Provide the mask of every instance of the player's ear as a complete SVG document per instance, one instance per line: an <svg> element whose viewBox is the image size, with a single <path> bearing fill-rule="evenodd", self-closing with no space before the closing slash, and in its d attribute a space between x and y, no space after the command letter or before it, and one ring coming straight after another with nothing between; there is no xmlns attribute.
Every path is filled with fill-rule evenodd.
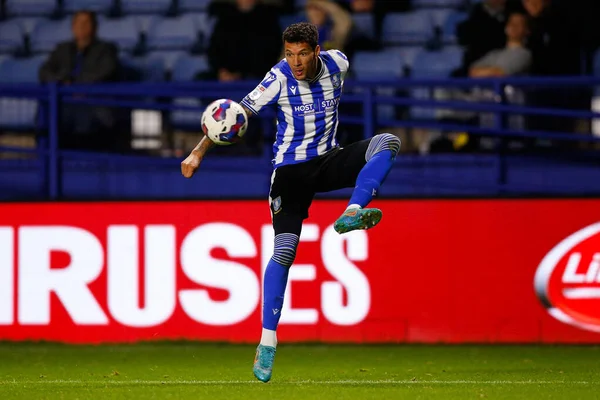
<svg viewBox="0 0 600 400"><path fill-rule="evenodd" d="M315 48L315 55L318 56L319 56L321 49L319 45L318 44Z"/></svg>

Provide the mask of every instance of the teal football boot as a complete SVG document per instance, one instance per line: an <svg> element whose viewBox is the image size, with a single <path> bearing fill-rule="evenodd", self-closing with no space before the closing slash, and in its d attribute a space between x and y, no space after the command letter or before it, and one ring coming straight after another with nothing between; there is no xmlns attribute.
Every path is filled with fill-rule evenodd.
<svg viewBox="0 0 600 400"><path fill-rule="evenodd" d="M259 344L257 348L254 362L253 371L256 378L261 381L266 383L270 380L272 375L272 371L276 349L276 347L266 346Z"/></svg>
<svg viewBox="0 0 600 400"><path fill-rule="evenodd" d="M363 230L372 228L379 223L382 217L382 211L374 208L367 208L363 209L359 208L354 208L345 211L337 220L334 225L335 231L341 234L356 230Z"/></svg>

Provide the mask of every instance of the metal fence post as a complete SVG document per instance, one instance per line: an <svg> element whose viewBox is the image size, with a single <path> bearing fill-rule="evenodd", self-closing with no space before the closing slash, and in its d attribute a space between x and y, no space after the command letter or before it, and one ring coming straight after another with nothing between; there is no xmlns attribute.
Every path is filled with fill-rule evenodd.
<svg viewBox="0 0 600 400"><path fill-rule="evenodd" d="M371 87L366 87L364 94L363 110L364 118L364 139L372 137L375 133L374 109L373 102L373 95Z"/></svg>
<svg viewBox="0 0 600 400"><path fill-rule="evenodd" d="M498 188L498 192L505 192L503 187L507 182L508 167L505 153L506 147L506 140L504 137L500 137L498 143L498 176L497 180ZM499 79L494 82L494 93L500 104L504 104L504 82ZM496 111L494 117L494 128L501 131L504 127L504 121L505 117L504 113L500 111Z"/></svg>
<svg viewBox="0 0 600 400"><path fill-rule="evenodd" d="M58 144L59 126L58 128L59 114L59 96L58 85L52 82L49 86L49 121L48 159L48 177L49 197L51 200L55 200L59 198L61 194L60 191L61 187L60 176L60 161Z"/></svg>

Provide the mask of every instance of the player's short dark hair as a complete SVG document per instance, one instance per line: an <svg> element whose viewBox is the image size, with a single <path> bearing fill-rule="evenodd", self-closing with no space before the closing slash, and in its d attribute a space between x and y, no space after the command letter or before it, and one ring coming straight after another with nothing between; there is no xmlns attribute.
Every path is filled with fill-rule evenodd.
<svg viewBox="0 0 600 400"><path fill-rule="evenodd" d="M310 23L306 22L302 22L298 23L295 23L287 27L283 33L282 39L284 43L308 43L312 49L315 49L318 44L319 39L319 35L318 30L316 26Z"/></svg>
<svg viewBox="0 0 600 400"><path fill-rule="evenodd" d="M96 12L95 12L91 10L80 10L76 12L75 12L72 17L72 23L74 23L75 19L80 15L86 15L89 17L93 27L95 31L96 30L98 26L98 21Z"/></svg>

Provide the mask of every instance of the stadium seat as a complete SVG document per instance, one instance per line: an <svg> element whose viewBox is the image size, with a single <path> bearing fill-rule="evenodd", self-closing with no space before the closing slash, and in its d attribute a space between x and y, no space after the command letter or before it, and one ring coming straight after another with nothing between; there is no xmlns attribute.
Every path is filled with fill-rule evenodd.
<svg viewBox="0 0 600 400"><path fill-rule="evenodd" d="M36 53L45 52L50 52L55 48L58 43L72 39L71 22L69 18L64 19L59 21L52 21L50 20L39 23L31 34L30 47L32 52Z"/></svg>
<svg viewBox="0 0 600 400"><path fill-rule="evenodd" d="M374 18L373 14L369 13L356 13L352 15L353 22L356 27L358 31L362 32L365 35L371 38L375 38L375 27Z"/></svg>
<svg viewBox="0 0 600 400"><path fill-rule="evenodd" d="M146 82L161 82L165 81L166 71L164 60L158 57L149 56L141 57L126 57L122 56L120 60L123 68L129 74L133 74L127 76L128 80L132 80Z"/></svg>
<svg viewBox="0 0 600 400"><path fill-rule="evenodd" d="M37 101L29 99L0 97L0 126L7 129L32 129L36 126L37 105ZM23 59L15 59L9 58L0 63L0 83L38 83L38 72L45 58L40 56Z"/></svg>
<svg viewBox="0 0 600 400"><path fill-rule="evenodd" d="M156 21L150 28L147 34L147 48L150 50L191 50L198 41L198 29L193 19L188 16L180 16L182 17L160 19Z"/></svg>
<svg viewBox="0 0 600 400"><path fill-rule="evenodd" d="M440 51L425 51L418 54L414 62L412 76L420 78L439 77L448 77L452 71L459 67L462 63L463 51L460 47L454 46L448 46Z"/></svg>
<svg viewBox="0 0 600 400"><path fill-rule="evenodd" d="M11 21L18 24L21 28L24 34L30 36L37 26L41 23L45 22L46 19L38 17L17 17L10 20Z"/></svg>
<svg viewBox="0 0 600 400"><path fill-rule="evenodd" d="M173 4L173 0L121 0L121 12L125 14L166 14L170 11Z"/></svg>
<svg viewBox="0 0 600 400"><path fill-rule="evenodd" d="M212 17L207 13L190 13L185 16L193 21L197 34L198 39L196 45L198 46L196 50L201 50L203 51L207 49L209 45L211 36L216 22L216 19Z"/></svg>
<svg viewBox="0 0 600 400"><path fill-rule="evenodd" d="M185 51L158 51L147 54L147 56L153 59L161 60L163 64L165 70L167 74L172 73L175 66L179 59L185 56L189 56L189 53Z"/></svg>
<svg viewBox="0 0 600 400"><path fill-rule="evenodd" d="M140 33L136 21L130 17L126 17L124 18L112 20L110 18L99 23L98 35L101 39L113 42L118 45L120 51L131 51L135 50L139 43L140 39Z"/></svg>
<svg viewBox="0 0 600 400"><path fill-rule="evenodd" d="M353 65L352 69L358 81L369 81L399 78L403 77L404 73L404 61L401 53L394 50L386 50L378 52L357 52L353 59ZM383 119L392 119L395 115L395 106L387 104L377 105L376 112L378 118ZM392 95L396 92L393 88L378 87L375 94L382 95Z"/></svg>
<svg viewBox="0 0 600 400"><path fill-rule="evenodd" d="M463 52L461 48L457 47L449 46L440 51L425 51L417 55L415 59L411 76L415 78L445 78L449 76L451 72L460 66L462 62ZM439 108L433 108L411 107L410 113L412 118L419 119L434 119ZM430 88L420 87L411 89L411 97L416 99L427 100L433 98L432 94L435 88Z"/></svg>
<svg viewBox="0 0 600 400"><path fill-rule="evenodd" d="M116 1L114 0L63 0L63 10L68 13L72 13L82 9L91 10L96 12L100 14L110 14L114 9Z"/></svg>
<svg viewBox="0 0 600 400"><path fill-rule="evenodd" d="M433 25L430 13L426 10L411 11L413 12L387 14L384 18L383 22L382 37L384 43L388 45L401 44L424 44L433 37Z"/></svg>
<svg viewBox="0 0 600 400"><path fill-rule="evenodd" d="M457 9L466 7L469 3L469 0L412 0L412 4L414 8L440 7L451 8Z"/></svg>
<svg viewBox="0 0 600 400"><path fill-rule="evenodd" d="M17 23L13 21L8 21L0 23L0 53L5 53L14 54L19 52L23 49L24 45L24 33L21 26Z"/></svg>
<svg viewBox="0 0 600 400"><path fill-rule="evenodd" d="M179 0L178 6L179 12L194 12L203 11L201 12L207 11L210 4L212 0Z"/></svg>
<svg viewBox="0 0 600 400"><path fill-rule="evenodd" d="M441 9L439 10L431 10L432 21L435 27L439 30L441 37L440 37L444 44L454 44L457 42L456 33L456 28L458 24L468 18L468 14L466 13L450 9Z"/></svg>
<svg viewBox="0 0 600 400"><path fill-rule="evenodd" d="M57 12L58 8L57 0L6 0L5 7L5 11L8 16L43 16L47 17L53 15Z"/></svg>
<svg viewBox="0 0 600 400"><path fill-rule="evenodd" d="M170 120L173 127L184 130L188 129L201 130L201 122L203 110L173 110L170 115ZM203 106L200 100L196 98L177 98L173 99L173 105L203 108Z"/></svg>
<svg viewBox="0 0 600 400"><path fill-rule="evenodd" d="M196 74L201 72L205 72L209 70L209 66L208 61L206 56L183 56L178 59L175 63L172 72L172 80L180 82L193 81Z"/></svg>
<svg viewBox="0 0 600 400"><path fill-rule="evenodd" d="M358 80L378 80L389 78L399 78L403 76L404 72L404 61L400 52L392 50L385 50L377 52L357 52L352 61L352 70Z"/></svg>

